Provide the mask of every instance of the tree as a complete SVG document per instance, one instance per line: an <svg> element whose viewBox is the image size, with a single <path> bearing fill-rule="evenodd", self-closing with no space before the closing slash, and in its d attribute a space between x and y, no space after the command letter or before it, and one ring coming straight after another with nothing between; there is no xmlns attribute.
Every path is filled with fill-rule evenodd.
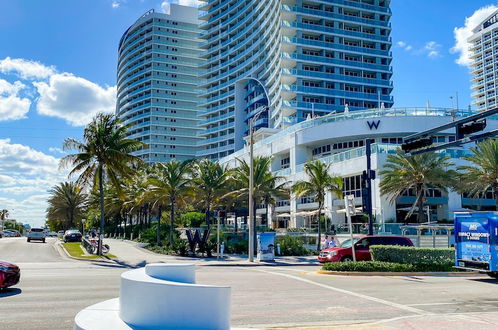
<svg viewBox="0 0 498 330"><path fill-rule="evenodd" d="M253 205L247 206L253 208L253 219L248 219L253 222L254 231L254 235L256 235L256 208L259 203L262 203L269 199L269 196L277 197L288 196L288 189L286 189L286 182L283 182L283 177L274 176L270 169L272 158L268 157L259 156L253 159L253 189ZM237 189L228 193L223 197L231 197L240 200L248 201L249 189L249 182L250 170L249 163L242 159L237 159L239 163L239 166L233 170L233 183L236 188ZM256 243L256 236L254 241Z"/></svg>
<svg viewBox="0 0 498 330"><path fill-rule="evenodd" d="M191 161L187 161L181 162L174 160L167 163L158 163L155 167L155 174L147 180L147 192L144 199L152 202L159 211L158 222L157 226L158 230L157 244L159 245L159 230L161 213L163 205L169 205L170 209L170 224L169 241L170 247L173 243L173 239L175 210L177 203L185 202L185 198L191 191Z"/></svg>
<svg viewBox="0 0 498 330"><path fill-rule="evenodd" d="M342 189L343 181L341 177L336 177L329 174L330 164L326 164L319 160L311 160L304 164L304 170L308 177L308 181L298 181L292 186L292 190L297 198L304 196L313 196L318 204L317 216L318 222L318 228L317 251L320 251L321 239L321 230L320 219L325 200L326 193L329 192L333 194L338 198L342 198Z"/></svg>
<svg viewBox="0 0 498 330"><path fill-rule="evenodd" d="M213 206L215 206L226 193L227 189L227 182L231 173L227 168L227 167L206 159L198 161L195 165L193 187L195 192L196 198L198 198L205 211L205 220L209 229L210 225L210 214Z"/></svg>
<svg viewBox="0 0 498 330"><path fill-rule="evenodd" d="M73 182L62 182L55 186L49 191L50 195L48 202L48 207L46 211L48 220L55 221L60 220L63 224L65 229L73 228L75 222L79 223L84 216L88 201L88 196L84 193L79 185Z"/></svg>
<svg viewBox="0 0 498 330"><path fill-rule="evenodd" d="M472 166L467 165L457 167L460 172L458 190L469 193L475 197L485 193L490 190L493 190L495 199L497 200L496 208L498 209L498 139L488 139L477 144L477 147L470 147L471 155L461 157L472 164Z"/></svg>
<svg viewBox="0 0 498 330"><path fill-rule="evenodd" d="M407 220L418 206L417 221L421 223L424 216L423 205L423 200L426 195L429 188L436 188L447 192L447 187L452 187L455 181L456 171L449 169L453 164L448 156L443 156L433 152L424 153L412 156L406 156L400 148L395 154L388 155L386 163L383 168L379 173L381 177L380 190L382 195L387 195L392 204L400 196L404 193L413 190L415 194L416 198L410 210L404 219Z"/></svg>
<svg viewBox="0 0 498 330"><path fill-rule="evenodd" d="M0 219L2 222L2 226L1 230L5 229L4 228L4 223L6 219L7 219L9 215L9 211L7 209L4 209L0 210Z"/></svg>
<svg viewBox="0 0 498 330"><path fill-rule="evenodd" d="M63 146L64 150L76 150L77 153L68 155L62 158L60 162L61 167L73 166L69 176L79 174L77 183L81 185L87 185L91 183L94 189L98 186L100 197L100 235L104 235L105 208L104 205L104 180L108 178L118 191L120 190L120 180L130 176L133 172L130 166L134 163L142 162L140 158L130 154L145 145L139 141L127 139L126 136L127 127L121 125L118 119L110 114L104 114L100 113L87 126L84 131L83 137L84 141L82 142L72 138L68 138L64 141ZM102 241L99 239L99 255L102 255L101 250Z"/></svg>

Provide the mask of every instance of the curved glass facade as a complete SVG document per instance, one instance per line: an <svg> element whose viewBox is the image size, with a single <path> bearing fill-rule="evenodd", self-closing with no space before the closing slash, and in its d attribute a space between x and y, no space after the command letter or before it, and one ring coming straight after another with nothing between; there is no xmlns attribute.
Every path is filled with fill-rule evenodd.
<svg viewBox="0 0 498 330"><path fill-rule="evenodd" d="M119 44L119 55L117 77L117 85L118 93L116 113L126 125L130 125L127 137L142 141L149 146L135 153L147 162L165 162L173 159L182 160L194 158L200 147L198 143L201 139L197 134L200 129L198 125L199 120L198 113L202 111L199 102L197 85L199 81L198 67L203 61L199 56L200 32L197 19L198 11L194 8L172 5L170 15L149 11L135 22L123 35Z"/></svg>
<svg viewBox="0 0 498 330"><path fill-rule="evenodd" d="M243 147L243 138L248 132L248 120L258 112L263 111L255 123L255 127L283 128L303 120L309 115L323 115L334 111L341 112L347 108L351 110L392 106L391 30L389 0L331 0L327 1L317 0L203 0L200 19L204 21L200 27L204 30L201 56L206 59L202 66L201 76L206 79L201 84L205 91L200 95L207 99L201 104L207 108L201 115L203 119L199 124L207 129L198 134L207 139L201 142L205 149L198 152L199 156L217 159L226 156Z"/></svg>

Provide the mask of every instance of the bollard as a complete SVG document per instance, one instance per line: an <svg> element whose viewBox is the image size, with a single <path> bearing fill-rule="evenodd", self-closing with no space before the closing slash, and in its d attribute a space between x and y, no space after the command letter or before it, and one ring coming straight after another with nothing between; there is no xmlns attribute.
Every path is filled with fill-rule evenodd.
<svg viewBox="0 0 498 330"><path fill-rule="evenodd" d="M134 241L133 240L133 233L132 231L130 240Z"/></svg>
<svg viewBox="0 0 498 330"><path fill-rule="evenodd" d="M277 254L280 255L281 254L280 251L280 244L277 244Z"/></svg>

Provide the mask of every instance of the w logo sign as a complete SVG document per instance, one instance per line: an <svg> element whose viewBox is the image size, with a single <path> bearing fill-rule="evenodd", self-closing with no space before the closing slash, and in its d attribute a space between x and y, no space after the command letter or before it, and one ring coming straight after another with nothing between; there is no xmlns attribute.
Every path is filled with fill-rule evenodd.
<svg viewBox="0 0 498 330"><path fill-rule="evenodd" d="M378 121L367 121L367 123L369 127L370 130L374 129L372 128L378 129L378 128L380 125L380 120L376 120Z"/></svg>

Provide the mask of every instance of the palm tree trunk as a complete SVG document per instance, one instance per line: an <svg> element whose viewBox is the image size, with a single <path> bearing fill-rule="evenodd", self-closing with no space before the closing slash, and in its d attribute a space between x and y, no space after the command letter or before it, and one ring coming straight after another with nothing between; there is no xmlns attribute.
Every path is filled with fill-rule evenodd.
<svg viewBox="0 0 498 330"><path fill-rule="evenodd" d="M421 189L419 194L420 196L418 199L418 205L417 222L420 223L422 222L424 217L423 200L423 190Z"/></svg>
<svg viewBox="0 0 498 330"><path fill-rule="evenodd" d="M170 220L170 224L169 243L171 247L173 244L174 236L173 238L174 225L175 207L175 200L173 199L171 199L171 207Z"/></svg>
<svg viewBox="0 0 498 330"><path fill-rule="evenodd" d="M159 204L158 213L157 229L156 238L156 243L159 247L161 245L160 240L160 221L162 213L162 206L163 205Z"/></svg>
<svg viewBox="0 0 498 330"><path fill-rule="evenodd" d="M98 242L98 255L102 257L102 242L104 235L104 228L105 214L104 197L103 176L103 169L102 165L99 165L98 171L99 178L99 182L100 204L100 234Z"/></svg>
<svg viewBox="0 0 498 330"><path fill-rule="evenodd" d="M210 229L210 204L208 203L206 210L205 219L208 229Z"/></svg>
<svg viewBox="0 0 498 330"><path fill-rule="evenodd" d="M321 226L320 219L322 207L322 203L320 201L319 204L318 212L317 216L318 228L317 247L317 251L319 252L321 249Z"/></svg>

